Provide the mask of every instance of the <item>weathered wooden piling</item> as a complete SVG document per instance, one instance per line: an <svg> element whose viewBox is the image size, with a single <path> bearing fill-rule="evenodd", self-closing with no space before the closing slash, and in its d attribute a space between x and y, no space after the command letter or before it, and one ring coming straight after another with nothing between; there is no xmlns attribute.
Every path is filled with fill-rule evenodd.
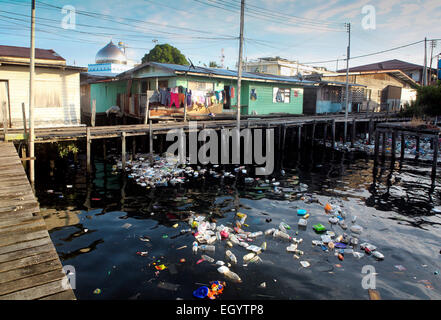
<svg viewBox="0 0 441 320"><path fill-rule="evenodd" d="M149 124L149 151L150 155L151 163L153 163L153 135L152 122L150 119Z"/></svg>
<svg viewBox="0 0 441 320"><path fill-rule="evenodd" d="M126 162L126 132L122 132L121 134L121 138L122 160L122 169L125 170Z"/></svg>
<svg viewBox="0 0 441 320"><path fill-rule="evenodd" d="M438 157L439 143L439 136L432 138L434 149L433 159L432 168L432 177L435 177L436 175L437 166L438 160L437 162Z"/></svg>
<svg viewBox="0 0 441 320"><path fill-rule="evenodd" d="M96 113L96 101L94 98L92 102L91 119L91 126L94 127L95 127Z"/></svg>
<svg viewBox="0 0 441 320"><path fill-rule="evenodd" d="M332 147L335 148L336 140L336 122L334 118L332 121Z"/></svg>
<svg viewBox="0 0 441 320"><path fill-rule="evenodd" d="M379 147L380 141L380 133L377 129L375 132L375 140L374 157L374 167L376 167L378 162Z"/></svg>
<svg viewBox="0 0 441 320"><path fill-rule="evenodd" d="M90 127L87 127L86 130L86 162L87 174L90 174L91 172L91 144L92 142L90 132Z"/></svg>
<svg viewBox="0 0 441 320"><path fill-rule="evenodd" d="M394 129L392 132L392 141L391 152L392 162L394 162L395 158L396 142L396 132Z"/></svg>
<svg viewBox="0 0 441 320"><path fill-rule="evenodd" d="M417 160L419 159L420 151L420 137L418 136L416 136L416 152L415 159Z"/></svg>
<svg viewBox="0 0 441 320"><path fill-rule="evenodd" d="M373 133L374 127L373 119L371 118L369 121L368 138L368 144L371 144L372 137Z"/></svg>
<svg viewBox="0 0 441 320"><path fill-rule="evenodd" d="M323 141L323 145L326 146L327 132L328 127L328 123L326 121L324 124L324 128Z"/></svg>
<svg viewBox="0 0 441 320"><path fill-rule="evenodd" d="M311 143L313 147L314 145L315 139L316 123L314 120L312 127L312 132Z"/></svg>
<svg viewBox="0 0 441 320"><path fill-rule="evenodd" d="M401 135L401 151L400 158L402 162L404 160L405 152L405 135L403 132Z"/></svg>
<svg viewBox="0 0 441 320"><path fill-rule="evenodd" d="M302 128L300 125L298 128L298 149L302 148L301 147L301 136Z"/></svg>
<svg viewBox="0 0 441 320"><path fill-rule="evenodd" d="M354 118L352 122L352 126L351 143L351 147L353 148L355 143L356 131L356 119Z"/></svg>

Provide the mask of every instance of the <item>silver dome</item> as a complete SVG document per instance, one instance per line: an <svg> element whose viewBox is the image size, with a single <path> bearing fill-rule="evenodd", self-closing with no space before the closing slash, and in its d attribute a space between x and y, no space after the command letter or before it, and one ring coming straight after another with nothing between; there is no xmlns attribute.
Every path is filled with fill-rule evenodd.
<svg viewBox="0 0 441 320"><path fill-rule="evenodd" d="M95 61L97 63L112 63L125 64L127 63L127 59L124 53L111 41L107 45L97 52L96 56Z"/></svg>

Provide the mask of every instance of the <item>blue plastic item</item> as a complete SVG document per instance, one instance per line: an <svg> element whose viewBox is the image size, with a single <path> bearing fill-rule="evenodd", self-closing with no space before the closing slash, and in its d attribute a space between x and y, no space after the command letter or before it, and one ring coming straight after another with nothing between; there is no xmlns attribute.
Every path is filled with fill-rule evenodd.
<svg viewBox="0 0 441 320"><path fill-rule="evenodd" d="M303 209L299 209L298 208L297 213L298 216L302 216L306 215L307 211L308 210Z"/></svg>
<svg viewBox="0 0 441 320"><path fill-rule="evenodd" d="M208 287L204 286L203 286L193 291L193 295L197 298L201 298L202 299L206 297L207 297L209 291Z"/></svg>

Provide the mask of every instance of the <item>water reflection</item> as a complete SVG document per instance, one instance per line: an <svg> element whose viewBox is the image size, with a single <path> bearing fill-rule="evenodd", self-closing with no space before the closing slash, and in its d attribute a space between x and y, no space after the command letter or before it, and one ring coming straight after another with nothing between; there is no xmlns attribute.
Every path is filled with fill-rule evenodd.
<svg viewBox="0 0 441 320"><path fill-rule="evenodd" d="M439 251L440 238L436 230L441 222L440 216L431 211L432 207L439 204L439 179L431 180L429 168L421 164L384 162L375 168L372 160L359 153L343 153L321 148L305 148L301 154L292 150L285 155L283 165L285 175L276 174L281 193L270 186L258 187L245 184L241 178L226 179L200 178L180 187L150 189L142 188L124 175L114 174L110 164L96 159L94 180L88 181L75 170L69 169L36 186L41 205L53 209L49 215L58 222L51 227L51 235L63 263L74 265L82 280L77 282L77 297L84 299L108 298L113 299L172 299L181 298L190 299L197 283L207 283L220 277L215 268L207 264L195 264L200 257L191 255L191 246L194 236L179 231L188 227L186 221L193 212L206 215L208 220L227 225L238 211L248 213L249 231L264 230L278 225L281 220L296 226L297 216L293 213L296 208L307 208L311 213L311 223L326 223L322 205L332 197L343 199L348 211L357 215L366 232L363 239L372 241L380 247L387 257L385 261L345 259L342 264L331 254L309 245L315 237L310 228L298 232L304 240L305 257L312 265L304 270L286 251L286 243L269 238L262 264L238 268L244 285L229 285L225 295L225 299L365 299L369 296L360 286L360 271L363 264L373 263L380 275L381 294L384 299L409 298L440 298L439 289L433 282L433 271L437 265L434 253ZM157 274L151 265L157 258L174 267ZM164 290L157 284L165 281L179 286L176 291ZM319 196L319 203L304 201L305 192ZM395 264L406 264L407 272L396 273ZM432 280L434 289L426 288L420 280ZM221 247L213 257L222 261L224 251ZM92 294L94 288L102 288L103 294L97 297ZM266 281L267 289L259 289L259 284ZM140 251L149 253L142 257L135 253ZM244 251L237 251L238 257L242 257ZM180 258L185 258L187 263L181 263ZM307 184L307 191L300 184ZM60 209L69 213L60 214Z"/></svg>

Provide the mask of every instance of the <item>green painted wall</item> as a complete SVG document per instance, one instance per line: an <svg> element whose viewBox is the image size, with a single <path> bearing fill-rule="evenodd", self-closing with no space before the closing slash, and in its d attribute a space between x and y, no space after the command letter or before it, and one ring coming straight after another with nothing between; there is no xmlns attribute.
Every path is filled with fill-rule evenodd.
<svg viewBox="0 0 441 320"><path fill-rule="evenodd" d="M126 93L127 89L127 81L116 81L114 82L91 83L91 105L94 98L96 101L96 113L103 113L112 106L116 105L117 93Z"/></svg>
<svg viewBox="0 0 441 320"><path fill-rule="evenodd" d="M248 114L252 114L254 110L259 115L275 113L303 114L303 89L291 85L266 83L265 84L256 82L249 82L246 92L244 89L244 94L247 94L248 104ZM273 103L273 87L292 89L290 91L290 103ZM250 97L251 89L255 89L257 96L257 100L254 101L249 99ZM298 96L295 98L294 90L298 90ZM245 101L243 97L241 101Z"/></svg>

